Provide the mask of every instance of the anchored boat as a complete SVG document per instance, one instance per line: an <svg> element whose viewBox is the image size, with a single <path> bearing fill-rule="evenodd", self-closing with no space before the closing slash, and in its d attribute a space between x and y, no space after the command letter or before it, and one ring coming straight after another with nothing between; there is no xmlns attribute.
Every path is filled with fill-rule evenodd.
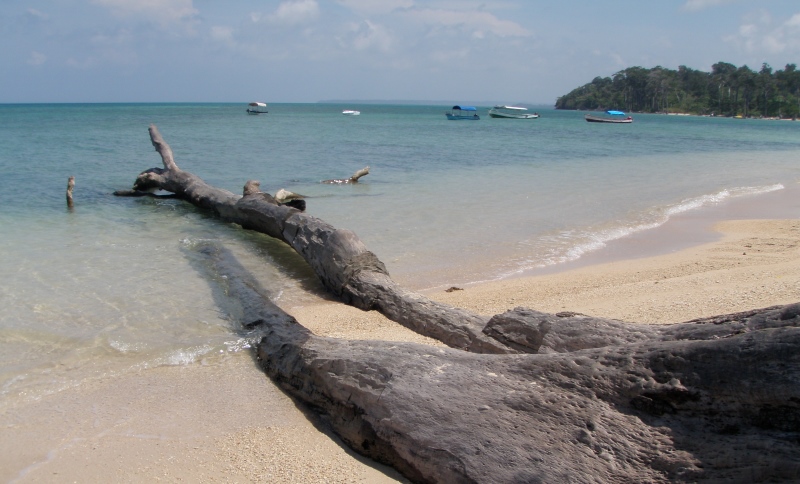
<svg viewBox="0 0 800 484"><path fill-rule="evenodd" d="M452 107L451 111L445 113L448 120L479 120L480 118L475 107L471 106L461 106L457 105Z"/></svg>
<svg viewBox="0 0 800 484"><path fill-rule="evenodd" d="M607 116L598 116L590 114L586 114L585 117L586 121L589 122L610 123L623 124L632 123L634 119L630 116L626 116L624 112L620 111L608 110L606 112Z"/></svg>
<svg viewBox="0 0 800 484"><path fill-rule="evenodd" d="M515 106L497 105L489 110L488 114L493 118L523 119L535 119L539 118L539 113L528 113L527 108Z"/></svg>
<svg viewBox="0 0 800 484"><path fill-rule="evenodd" d="M251 102L248 106L247 113L252 115L263 114L267 113L267 104L259 102Z"/></svg>

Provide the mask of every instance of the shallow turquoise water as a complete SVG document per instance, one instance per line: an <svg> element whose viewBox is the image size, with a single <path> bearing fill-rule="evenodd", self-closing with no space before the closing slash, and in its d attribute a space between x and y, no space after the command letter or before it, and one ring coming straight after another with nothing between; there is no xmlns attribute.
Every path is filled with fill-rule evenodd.
<svg viewBox="0 0 800 484"><path fill-rule="evenodd" d="M83 105L0 105L0 273L0 396L29 399L97 376L161 365L182 365L243 348L248 339L232 331L231 312L214 304L213 291L196 268L195 242L216 239L232 249L281 304L293 304L318 283L299 258L283 245L264 236L248 233L175 200L115 198L112 191L130 186L138 173L161 163L150 143L147 128L153 122L173 149L178 165L211 183L238 193L247 179L259 179L264 192L284 188L308 196L308 212L336 226L352 229L385 263L397 282L419 289L498 278L578 258L612 240L663 224L670 216L726 200L780 189L800 180L800 123L637 114L632 125L605 125L583 122L582 113L542 109L538 120L497 120L484 115L481 121L446 121L443 106L272 104L268 115L247 116L241 104L91 104ZM372 172L357 185L320 184L321 179L345 178L368 164ZM67 210L64 194L68 176L76 176L75 209ZM359 109L362 116L341 116L342 109Z"/></svg>

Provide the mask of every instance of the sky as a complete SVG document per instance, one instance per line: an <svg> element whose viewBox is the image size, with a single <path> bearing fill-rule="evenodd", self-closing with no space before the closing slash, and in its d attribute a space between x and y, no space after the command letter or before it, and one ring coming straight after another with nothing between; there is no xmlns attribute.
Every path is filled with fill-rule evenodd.
<svg viewBox="0 0 800 484"><path fill-rule="evenodd" d="M267 0L0 0L0 75L0 103L111 102L317 102L323 100L490 102L552 105L559 97L599 76L605 77L632 66L677 68L681 65L708 72L717 61L759 70L764 62L776 70L800 62L800 0Z"/></svg>

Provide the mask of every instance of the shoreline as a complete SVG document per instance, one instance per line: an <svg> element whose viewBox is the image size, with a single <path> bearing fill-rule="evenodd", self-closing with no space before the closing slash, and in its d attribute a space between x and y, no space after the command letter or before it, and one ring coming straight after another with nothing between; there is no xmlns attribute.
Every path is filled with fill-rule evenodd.
<svg viewBox="0 0 800 484"><path fill-rule="evenodd" d="M646 324L662 324L677 323L699 318L797 302L800 296L800 219L752 219L722 221L713 226L721 233L719 240L656 256L611 260L606 262L578 267L562 272L485 283L459 291L436 293L436 300L488 315L501 313L515 307L522 306L546 312L573 311L589 315Z"/></svg>
<svg viewBox="0 0 800 484"><path fill-rule="evenodd" d="M499 314L514 307L523 306L547 312L571 311L633 322L664 324L800 301L800 279L792 276L790 266L800 270L800 253L793 242L800 239L800 183L790 182L782 190L738 198L676 215L661 226L610 242L605 247L563 264L531 270L510 278L465 285L462 291L445 292L440 288L424 293L441 302L488 315ZM659 316L649 315L641 309L635 311L629 308L636 299L639 309L649 304L659 307ZM651 291L646 284L661 284L658 297L645 297ZM747 294L747 299L735 300L736 291ZM778 290L774 277L783 278L784 285ZM704 303L703 297L714 298L715 304ZM670 291L661 279L672 280ZM676 298L679 302L670 305L668 297ZM723 300L718 293L729 293ZM739 256L751 251L751 257Z"/></svg>
<svg viewBox="0 0 800 484"><path fill-rule="evenodd" d="M603 248L585 254L578 259L553 266L538 268L523 272L512 278L527 277L564 272L579 268L619 261L655 257L687 249L720 240L723 235L714 228L716 224L726 221L771 219L776 220L786 220L800 217L800 182L788 182L784 189L775 191L731 199L724 202L677 214L661 225L652 229L634 233L610 242Z"/></svg>
<svg viewBox="0 0 800 484"><path fill-rule="evenodd" d="M354 454L328 433L312 414L291 400L263 374L247 351L208 364L201 362L186 366L167 366L88 381L82 385L7 410L0 418L4 438L0 440L0 478L7 482L113 481L118 482L186 481L219 482L406 482L398 473ZM431 299L491 316L522 305L545 312L570 311L646 324L679 322L701 317L795 302L800 294L800 191L795 183L784 190L736 200L674 217L661 227L616 241L578 261L498 281L471 284L450 293L441 288L422 292ZM364 312L315 294L300 305L283 308L318 335L350 339L382 339L440 345L391 321L376 312Z"/></svg>

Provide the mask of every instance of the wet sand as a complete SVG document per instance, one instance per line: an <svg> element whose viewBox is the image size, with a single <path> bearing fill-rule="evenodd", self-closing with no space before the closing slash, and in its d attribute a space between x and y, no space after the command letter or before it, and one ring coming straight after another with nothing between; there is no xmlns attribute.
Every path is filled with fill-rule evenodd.
<svg viewBox="0 0 800 484"><path fill-rule="evenodd" d="M198 364L179 367L163 367L106 379L101 378L7 411L0 418L3 436L0 440L0 481L5 482L104 482L127 483L176 482L298 482L367 483L395 482L401 478L393 470L380 466L349 451L332 435L314 425L314 417L297 406L259 371L250 355L242 352L211 365Z"/></svg>
<svg viewBox="0 0 800 484"><path fill-rule="evenodd" d="M352 453L264 376L248 353L242 352L212 363L151 369L112 378L100 378L0 413L0 480L7 482L356 482L373 483L403 481L397 473ZM679 322L695 318L800 301L800 200L790 191L679 218L658 229L620 242L568 266L507 280L466 286L450 293L440 289L425 294L434 299L491 316L521 305L548 312L569 311L648 324ZM375 313L365 313L321 298L299 307L283 308L317 334L342 338L414 341L426 344L439 344L413 333ZM760 218L780 214L780 219Z"/></svg>

